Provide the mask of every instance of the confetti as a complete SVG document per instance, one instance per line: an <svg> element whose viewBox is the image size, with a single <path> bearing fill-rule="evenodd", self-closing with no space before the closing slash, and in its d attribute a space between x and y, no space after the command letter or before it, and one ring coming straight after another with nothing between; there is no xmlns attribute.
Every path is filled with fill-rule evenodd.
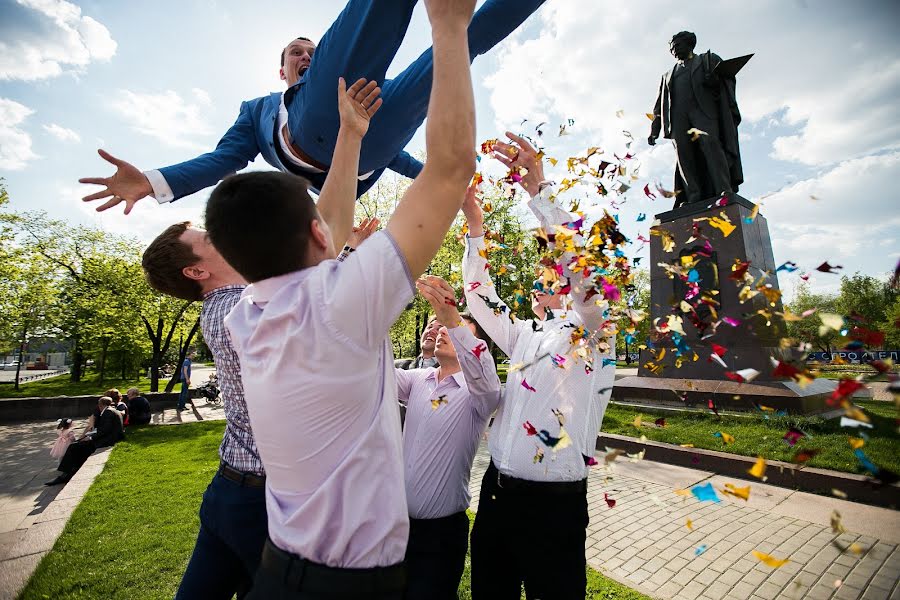
<svg viewBox="0 0 900 600"><path fill-rule="evenodd" d="M697 485L691 488L690 491L698 501L711 501L717 503L721 501L711 483L707 483L702 485Z"/></svg>
<svg viewBox="0 0 900 600"><path fill-rule="evenodd" d="M607 493L604 493L604 499L610 509L614 508L616 504L616 500L612 498L609 497Z"/></svg>
<svg viewBox="0 0 900 600"><path fill-rule="evenodd" d="M478 346L472 349L472 353L476 356L475 357L480 359L482 353L486 350L487 350L487 345L483 343Z"/></svg>
<svg viewBox="0 0 900 600"><path fill-rule="evenodd" d="M595 466L599 464L597 460L592 456L589 456L582 454L585 465L589 467L591 466Z"/></svg>
<svg viewBox="0 0 900 600"><path fill-rule="evenodd" d="M725 488L721 490L725 494L734 496L743 500L748 501L750 493L751 486L741 487L737 487L733 484L729 483L725 483Z"/></svg>
<svg viewBox="0 0 900 600"><path fill-rule="evenodd" d="M841 517L840 513L836 509L832 513L830 520L833 533L838 534L846 533L846 530L841 521Z"/></svg>
<svg viewBox="0 0 900 600"><path fill-rule="evenodd" d="M730 443L734 443L735 439L733 436L725 432L720 431L713 434L714 436L722 439L724 444L726 445Z"/></svg>
<svg viewBox="0 0 900 600"><path fill-rule="evenodd" d="M537 435L537 431L535 427L532 425L530 421L526 421L523 425L525 429L528 436L532 436Z"/></svg>
<svg viewBox="0 0 900 600"><path fill-rule="evenodd" d="M528 390L532 392L536 392L536 388L535 388L528 384L526 379L524 377L521 383L521 386Z"/></svg>
<svg viewBox="0 0 900 600"><path fill-rule="evenodd" d="M696 128L689 128L686 133L691 136L691 141L694 142L698 140L701 135L708 135L707 132L701 130Z"/></svg>
<svg viewBox="0 0 900 600"><path fill-rule="evenodd" d="M796 452L792 458L792 462L799 464L803 464L807 462L817 455L823 452L819 449L801 449Z"/></svg>
<svg viewBox="0 0 900 600"><path fill-rule="evenodd" d="M763 457L758 457L753 467L750 468L747 472L754 477L760 479L764 479L764 475L766 470L766 461Z"/></svg>
<svg viewBox="0 0 900 600"><path fill-rule="evenodd" d="M784 434L783 439L791 447L795 446L798 441L803 438L808 436L804 432L794 427L790 427L788 431Z"/></svg>
<svg viewBox="0 0 900 600"><path fill-rule="evenodd" d="M840 265L832 266L827 261L816 267L816 270L824 273L837 274L836 270L844 268Z"/></svg>
<svg viewBox="0 0 900 600"><path fill-rule="evenodd" d="M831 494L836 497L843 499L847 499L849 495L845 492L841 490L836 488L832 488L831 490Z"/></svg>
<svg viewBox="0 0 900 600"><path fill-rule="evenodd" d="M687 527L689 531L693 531L693 523L691 519L689 517L686 522L686 527Z"/></svg>
<svg viewBox="0 0 900 600"><path fill-rule="evenodd" d="M751 552L755 557L768 566L774 568L778 568L790 561L787 559L778 559L770 555L755 550Z"/></svg>
<svg viewBox="0 0 900 600"><path fill-rule="evenodd" d="M533 458L533 464L543 463L542 462L544 458L544 450L540 447L536 445L536 450L535 454Z"/></svg>
<svg viewBox="0 0 900 600"><path fill-rule="evenodd" d="M696 548L694 552L695 556L699 556L704 553L707 549L707 545L706 544L702 544Z"/></svg>
<svg viewBox="0 0 900 600"><path fill-rule="evenodd" d="M446 395L440 395L439 398L431 400L432 410L436 410L442 404L447 404L447 399Z"/></svg>

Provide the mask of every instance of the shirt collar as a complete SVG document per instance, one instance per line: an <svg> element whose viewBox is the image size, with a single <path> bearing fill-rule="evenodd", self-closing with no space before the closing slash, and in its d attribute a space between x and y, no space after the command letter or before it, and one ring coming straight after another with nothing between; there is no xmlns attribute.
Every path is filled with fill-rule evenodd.
<svg viewBox="0 0 900 600"><path fill-rule="evenodd" d="M249 298L254 304L266 303L282 289L291 285L298 283L307 277L312 272L315 267L309 267L300 270L258 281L247 286L242 293L242 298Z"/></svg>
<svg viewBox="0 0 900 600"><path fill-rule="evenodd" d="M224 293L232 291L237 290L241 291L247 287L245 284L229 284L214 289L207 292L203 294L202 299L204 301L214 296Z"/></svg>
<svg viewBox="0 0 900 600"><path fill-rule="evenodd" d="M462 370L461 370L448 377L455 381L458 387L463 387L465 384L465 379ZM426 377L426 379L434 379L438 383L445 381L438 382L437 379L439 368L437 367L430 367L431 371Z"/></svg>

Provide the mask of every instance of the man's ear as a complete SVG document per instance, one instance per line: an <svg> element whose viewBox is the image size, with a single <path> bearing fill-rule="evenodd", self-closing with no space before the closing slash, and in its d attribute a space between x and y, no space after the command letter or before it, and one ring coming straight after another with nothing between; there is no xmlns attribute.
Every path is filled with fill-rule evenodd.
<svg viewBox="0 0 900 600"><path fill-rule="evenodd" d="M324 251L325 250L332 249L330 240L323 227L321 219L312 219L310 226L310 239L316 248Z"/></svg>
<svg viewBox="0 0 900 600"><path fill-rule="evenodd" d="M182 274L189 279L199 281L205 280L210 278L210 273L198 265L191 266L185 267L182 270Z"/></svg>
<svg viewBox="0 0 900 600"><path fill-rule="evenodd" d="M282 66L279 70L280 79L284 81L286 81L286 77L284 72L284 68Z"/></svg>

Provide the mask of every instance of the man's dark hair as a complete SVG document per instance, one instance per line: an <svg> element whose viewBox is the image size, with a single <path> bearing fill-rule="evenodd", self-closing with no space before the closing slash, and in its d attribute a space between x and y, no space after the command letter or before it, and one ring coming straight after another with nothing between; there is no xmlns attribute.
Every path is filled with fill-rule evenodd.
<svg viewBox="0 0 900 600"><path fill-rule="evenodd" d="M308 192L308 182L301 177L279 172L252 172L227 177L213 190L206 207L205 222L210 240L225 260L250 283L303 269L305 265L312 221L320 218L314 202Z"/></svg>
<svg viewBox="0 0 900 600"><path fill-rule="evenodd" d="M187 300L200 300L202 296L202 285L197 281L186 277L181 270L200 262L200 257L195 254L191 246L180 239L192 222L186 221L170 226L153 241L143 253L142 264L146 279L151 287L165 294Z"/></svg>
<svg viewBox="0 0 900 600"><path fill-rule="evenodd" d="M474 317L468 313L461 313L460 316L463 320L470 324L473 324L475 328L475 337L486 342L490 342L491 340Z"/></svg>
<svg viewBox="0 0 900 600"><path fill-rule="evenodd" d="M691 52L696 47L697 41L696 35L694 33L687 31L681 31L672 36L670 41L670 45L674 43L677 39L684 39L690 46Z"/></svg>
<svg viewBox="0 0 900 600"><path fill-rule="evenodd" d="M280 66L282 67L284 66L285 58L285 52L286 48L285 48L281 51ZM295 41L299 40L304 41L308 41L312 43L314 43L312 40L306 37L298 37L291 41Z"/></svg>

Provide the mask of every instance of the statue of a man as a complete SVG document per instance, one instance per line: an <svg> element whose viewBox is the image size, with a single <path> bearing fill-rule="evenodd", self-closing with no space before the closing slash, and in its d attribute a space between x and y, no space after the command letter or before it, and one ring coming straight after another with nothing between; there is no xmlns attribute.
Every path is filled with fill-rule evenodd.
<svg viewBox="0 0 900 600"><path fill-rule="evenodd" d="M741 119L735 97L735 79L733 70L717 68L724 62L719 56L708 51L701 55L694 54L696 34L683 31L674 35L669 43L671 52L678 61L674 67L663 75L653 113L654 117L648 143L654 145L661 132L665 138L674 139L677 155L677 167L675 175L676 207L689 203L699 202L737 191L743 180L737 129Z"/></svg>

